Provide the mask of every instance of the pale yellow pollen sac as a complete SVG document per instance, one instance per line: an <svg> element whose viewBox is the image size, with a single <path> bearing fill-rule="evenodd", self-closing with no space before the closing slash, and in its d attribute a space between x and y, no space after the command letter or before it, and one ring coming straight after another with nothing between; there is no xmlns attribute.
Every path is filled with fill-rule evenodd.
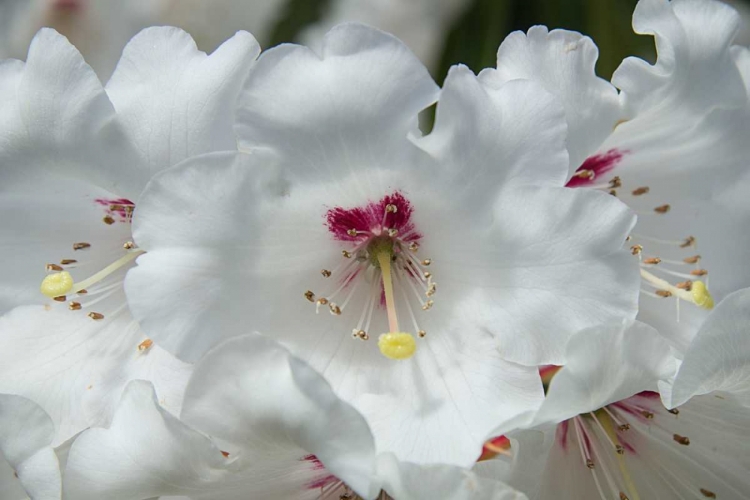
<svg viewBox="0 0 750 500"><path fill-rule="evenodd" d="M573 176L575 177L592 180L594 179L596 175L595 171L586 169L576 172Z"/></svg>
<svg viewBox="0 0 750 500"><path fill-rule="evenodd" d="M355 328L355 329L352 330L352 337L354 338L358 338L362 340L369 340L369 336L364 330L360 329L359 330Z"/></svg>
<svg viewBox="0 0 750 500"><path fill-rule="evenodd" d="M150 339L146 339L137 346L137 350L140 352L143 352L147 350L152 347L153 343L154 342Z"/></svg>
<svg viewBox="0 0 750 500"><path fill-rule="evenodd" d="M680 246L682 248L688 248L686 247L694 246L696 242L696 238L693 236L688 236L682 243Z"/></svg>
<svg viewBox="0 0 750 500"><path fill-rule="evenodd" d="M414 338L411 334L403 332L392 332L379 335L378 346L382 354L389 359L402 360L412 357L416 351L417 346Z"/></svg>
<svg viewBox="0 0 750 500"><path fill-rule="evenodd" d="M424 338L426 335L427 334L425 330L420 330L418 331L418 335L420 338Z"/></svg>
<svg viewBox="0 0 750 500"><path fill-rule="evenodd" d="M90 312L88 315L88 317L94 320L102 320L104 317L104 315L100 313L96 312Z"/></svg>
<svg viewBox="0 0 750 500"><path fill-rule="evenodd" d="M329 307L331 314L336 316L340 316L342 312L339 306L332 302L329 305Z"/></svg>
<svg viewBox="0 0 750 500"><path fill-rule="evenodd" d="M687 291L691 291L693 282L690 280L685 280L687 281L677 283L675 286L676 288Z"/></svg>
<svg viewBox="0 0 750 500"><path fill-rule="evenodd" d="M714 499L718 498L717 497L717 495L713 492L709 490L702 488L700 488L700 491L703 496L707 498Z"/></svg>
<svg viewBox="0 0 750 500"><path fill-rule="evenodd" d="M324 277L328 278L329 277L333 274L332 273L331 271L326 269L322 269L321 271L321 275Z"/></svg>
<svg viewBox="0 0 750 500"><path fill-rule="evenodd" d="M661 259L657 257L653 257L651 258L647 258L643 260L643 263L649 265L656 265L660 263L661 263Z"/></svg>
<svg viewBox="0 0 750 500"><path fill-rule="evenodd" d="M82 306L80 303L75 301L71 301L68 305L70 310L79 310L83 307Z"/></svg>
<svg viewBox="0 0 750 500"><path fill-rule="evenodd" d="M392 228L387 231L389 237L395 238L398 234L398 230L394 228Z"/></svg>
<svg viewBox="0 0 750 500"><path fill-rule="evenodd" d="M356 229L349 229L348 231L347 229L347 234L352 237L356 237L357 235L358 234Z"/></svg>
<svg viewBox="0 0 750 500"><path fill-rule="evenodd" d="M683 259L683 263L684 262L688 264L696 264L701 259L701 255L696 255L694 256L688 257Z"/></svg>
<svg viewBox="0 0 750 500"><path fill-rule="evenodd" d="M396 213L397 211L397 206L393 204L387 204L385 208L387 213Z"/></svg>
<svg viewBox="0 0 750 500"><path fill-rule="evenodd" d="M123 244L123 246L124 249L129 250L133 249L135 246L134 242L130 241L127 242Z"/></svg>
<svg viewBox="0 0 750 500"><path fill-rule="evenodd" d="M631 247L631 251L632 255L638 255L642 253L643 249L642 245L636 244Z"/></svg>
<svg viewBox="0 0 750 500"><path fill-rule="evenodd" d="M56 264L47 264L46 267L46 271L57 271L57 272L65 270L60 266Z"/></svg>
<svg viewBox="0 0 750 500"><path fill-rule="evenodd" d="M429 266L431 263L431 259L425 259L422 261L422 265L425 266Z"/></svg>
<svg viewBox="0 0 750 500"><path fill-rule="evenodd" d="M423 310L426 311L432 308L434 304L434 301L432 300L428 300L422 307Z"/></svg>
<svg viewBox="0 0 750 500"><path fill-rule="evenodd" d="M702 308L710 310L714 307L714 302L712 297L704 283L700 281L696 281L692 283L690 291L695 304Z"/></svg>
<svg viewBox="0 0 750 500"><path fill-rule="evenodd" d="M342 256L346 258L350 258L352 257L352 253L346 250L342 250Z"/></svg>
<svg viewBox="0 0 750 500"><path fill-rule="evenodd" d="M412 242L408 247L411 252L417 252L419 248L419 247L418 243L414 242Z"/></svg>
<svg viewBox="0 0 750 500"><path fill-rule="evenodd" d="M66 271L51 274L45 277L41 284L40 289L44 295L50 298L54 298L65 295L67 293L73 288L74 281L71 275Z"/></svg>
<svg viewBox="0 0 750 500"><path fill-rule="evenodd" d="M682 445L686 446L690 444L690 441L688 437L679 435L680 434L674 434L673 436L673 440L678 443Z"/></svg>

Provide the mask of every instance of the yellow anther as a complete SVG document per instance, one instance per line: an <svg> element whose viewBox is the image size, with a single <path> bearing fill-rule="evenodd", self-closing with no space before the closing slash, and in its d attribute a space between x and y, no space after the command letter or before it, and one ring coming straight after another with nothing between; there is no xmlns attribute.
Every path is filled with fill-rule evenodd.
<svg viewBox="0 0 750 500"><path fill-rule="evenodd" d="M712 297L704 283L700 281L696 281L692 283L691 290L692 297L696 305L705 309L711 310L714 306L714 302Z"/></svg>
<svg viewBox="0 0 750 500"><path fill-rule="evenodd" d="M385 357L396 360L402 360L410 358L415 352L417 347L415 339L411 334L402 332L380 334L378 341L378 346L381 352Z"/></svg>
<svg viewBox="0 0 750 500"><path fill-rule="evenodd" d="M40 289L43 294L48 297L53 298L64 295L70 291L74 284L74 280L68 271L62 271L62 272L51 274L45 277L41 284Z"/></svg>

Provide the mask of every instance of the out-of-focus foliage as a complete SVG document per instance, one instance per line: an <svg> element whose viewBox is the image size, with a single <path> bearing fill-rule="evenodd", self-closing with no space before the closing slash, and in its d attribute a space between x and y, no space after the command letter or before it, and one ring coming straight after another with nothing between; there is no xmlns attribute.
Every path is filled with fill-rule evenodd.
<svg viewBox="0 0 750 500"><path fill-rule="evenodd" d="M551 28L563 28L580 32L592 37L600 49L600 56L597 72L608 79L625 56L638 55L649 60L654 58L653 42L650 38L638 36L633 33L630 21L637 0L475 0L470 10L458 21L449 35L440 68L435 76L441 79L451 65L461 61L476 71L485 67L494 66L497 48L507 34L515 30L526 30L533 25L542 24Z"/></svg>

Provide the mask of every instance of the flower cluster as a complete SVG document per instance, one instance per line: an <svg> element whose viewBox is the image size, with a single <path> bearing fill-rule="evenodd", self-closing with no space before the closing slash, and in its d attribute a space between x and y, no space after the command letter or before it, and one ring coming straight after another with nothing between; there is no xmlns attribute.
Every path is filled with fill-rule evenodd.
<svg viewBox="0 0 750 500"><path fill-rule="evenodd" d="M0 497L12 500L138 500L179 496L192 499L616 499L746 498L750 489L750 454L744 439L750 426L750 159L750 51L731 44L740 24L735 10L713 0L640 0L633 15L633 28L656 39L658 60L625 59L609 83L594 74L598 48L581 33L537 27L511 34L498 49L497 66L475 74L463 65L453 66L440 89L416 56L396 37L360 24L334 26L315 51L300 45L281 45L262 52L252 35L241 31L209 55L199 52L190 36L177 28L147 28L129 42L110 80L103 86L75 48L52 29L38 32L25 61L0 61L0 255L6 266L0 298ZM434 127L422 131L419 118L434 105Z"/></svg>

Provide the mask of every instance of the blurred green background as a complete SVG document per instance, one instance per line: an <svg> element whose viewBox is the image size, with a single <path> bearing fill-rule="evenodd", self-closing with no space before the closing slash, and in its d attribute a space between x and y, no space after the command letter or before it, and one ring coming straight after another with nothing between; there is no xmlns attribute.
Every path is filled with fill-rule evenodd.
<svg viewBox="0 0 750 500"><path fill-rule="evenodd" d="M590 36L599 48L598 75L608 79L625 57L635 55L653 62L655 53L652 37L633 34L630 21L638 0L67 0L0 0L0 57L24 58L31 40L41 26L51 26L66 36L82 53L103 81L107 81L127 40L148 25L171 25L181 27L191 34L201 50L211 51L240 29L251 31L265 49L284 42L300 42L317 49L326 31L336 24L345 21L364 22L390 32L402 39L428 67L437 81L442 82L450 66L462 62L476 72L495 65L497 48L505 37L514 30L526 31L535 24L578 31ZM743 27L735 43L749 45L750 0L719 0L735 5L743 19Z"/></svg>
<svg viewBox="0 0 750 500"><path fill-rule="evenodd" d="M441 82L450 66L459 62L467 65L475 71L494 65L497 48L506 35L515 30L525 30L536 24L543 24L551 28L560 27L581 32L592 37L599 47L601 54L597 69L601 76L609 78L624 57L638 55L652 61L655 57L652 38L634 35L631 26L631 16L637 0L474 0L463 14L456 20L448 33L439 66L433 69L433 76ZM270 45L296 40L296 36L304 27L317 21L323 14L330 0L291 0L273 31Z"/></svg>

